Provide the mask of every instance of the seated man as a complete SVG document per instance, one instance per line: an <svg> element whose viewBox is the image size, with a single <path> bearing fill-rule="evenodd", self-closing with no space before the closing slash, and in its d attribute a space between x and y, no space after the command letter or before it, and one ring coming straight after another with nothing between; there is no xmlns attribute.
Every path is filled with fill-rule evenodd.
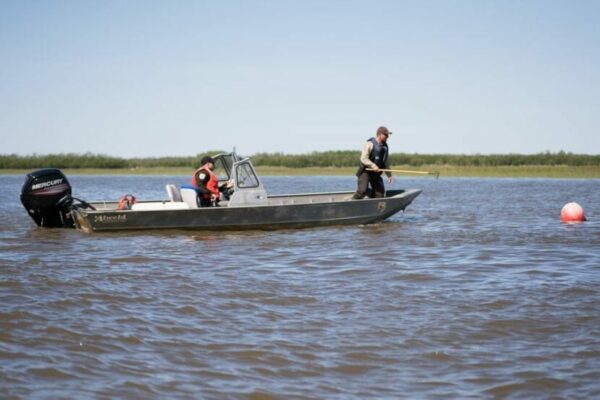
<svg viewBox="0 0 600 400"><path fill-rule="evenodd" d="M201 162L202 166L194 172L192 179L192 183L199 193L200 206L203 207L218 206L220 199L220 192L233 186L233 182L229 181L219 184L217 176L213 171L215 167L214 159L208 156L202 158Z"/></svg>

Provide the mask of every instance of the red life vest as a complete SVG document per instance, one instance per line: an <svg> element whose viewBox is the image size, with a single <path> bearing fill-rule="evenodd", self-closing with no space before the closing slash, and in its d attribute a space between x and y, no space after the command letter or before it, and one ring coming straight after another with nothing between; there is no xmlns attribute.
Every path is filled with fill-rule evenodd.
<svg viewBox="0 0 600 400"><path fill-rule="evenodd" d="M201 167L193 173L192 184L196 187L200 186L197 180L197 176L200 170L204 170L208 173L210 178L206 185L207 189L219 199L220 194L218 186L218 177L210 170L206 164ZM204 193L202 198L209 199L211 197L209 193Z"/></svg>
<svg viewBox="0 0 600 400"><path fill-rule="evenodd" d="M130 194L124 194L120 199L118 203L118 209L121 210L127 210L131 209L131 206L136 203L136 197Z"/></svg>

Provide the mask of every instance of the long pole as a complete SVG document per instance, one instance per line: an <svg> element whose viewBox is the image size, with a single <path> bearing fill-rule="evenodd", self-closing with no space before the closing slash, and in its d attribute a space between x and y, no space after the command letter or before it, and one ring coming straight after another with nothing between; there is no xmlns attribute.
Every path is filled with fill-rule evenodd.
<svg viewBox="0 0 600 400"><path fill-rule="evenodd" d="M435 171L432 172L426 171L406 170L390 169L380 169L377 171L384 172L392 172L410 174L436 175L436 179L439 178L439 172ZM370 171L374 171L374 169L369 168L366 170Z"/></svg>

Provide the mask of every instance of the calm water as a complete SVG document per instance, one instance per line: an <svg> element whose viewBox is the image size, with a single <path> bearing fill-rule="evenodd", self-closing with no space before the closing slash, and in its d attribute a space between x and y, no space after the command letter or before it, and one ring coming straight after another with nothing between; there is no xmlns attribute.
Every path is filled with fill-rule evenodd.
<svg viewBox="0 0 600 400"><path fill-rule="evenodd" d="M35 227L18 202L24 176L0 176L0 398L232 398L236 399L495 398L600 398L600 180L456 179L398 179L392 187L421 187L425 190L406 211L379 225L298 230L217 233L180 231L88 235L72 230L45 230ZM121 177L71 176L75 196L90 200L115 199L129 191L141 198L165 198L164 184L184 182L185 177ZM271 193L354 189L354 177L267 177L263 181ZM590 221L576 226L559 223L560 208L569 201L578 201L585 209Z"/></svg>

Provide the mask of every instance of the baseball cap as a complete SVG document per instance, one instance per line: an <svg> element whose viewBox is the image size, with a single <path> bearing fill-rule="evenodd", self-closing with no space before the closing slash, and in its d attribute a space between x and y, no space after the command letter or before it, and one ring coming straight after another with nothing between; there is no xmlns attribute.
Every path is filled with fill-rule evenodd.
<svg viewBox="0 0 600 400"><path fill-rule="evenodd" d="M208 163L213 163L214 165L214 159L212 157L206 156L201 159L201 165L204 165Z"/></svg>
<svg viewBox="0 0 600 400"><path fill-rule="evenodd" d="M388 128L384 126L382 126L377 129L377 134L383 134L388 135L388 136L392 134L392 132L388 130Z"/></svg>

